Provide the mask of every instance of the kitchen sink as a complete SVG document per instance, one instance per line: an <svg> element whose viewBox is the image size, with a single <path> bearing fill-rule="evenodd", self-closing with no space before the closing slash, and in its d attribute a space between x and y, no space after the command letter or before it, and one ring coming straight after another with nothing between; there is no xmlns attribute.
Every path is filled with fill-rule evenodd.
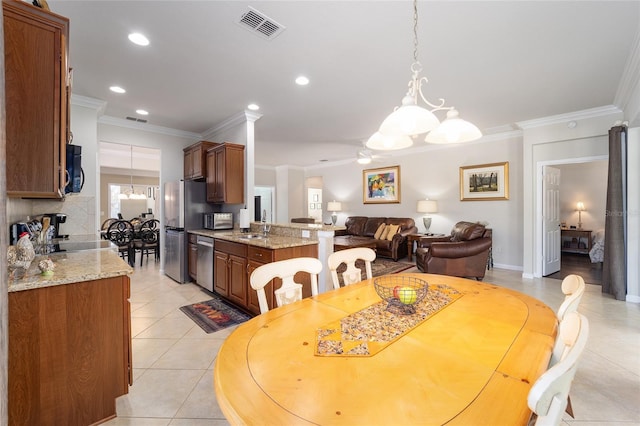
<svg viewBox="0 0 640 426"><path fill-rule="evenodd" d="M265 236L258 234L242 234L244 235L240 235L239 238L244 239L262 239L266 238Z"/></svg>

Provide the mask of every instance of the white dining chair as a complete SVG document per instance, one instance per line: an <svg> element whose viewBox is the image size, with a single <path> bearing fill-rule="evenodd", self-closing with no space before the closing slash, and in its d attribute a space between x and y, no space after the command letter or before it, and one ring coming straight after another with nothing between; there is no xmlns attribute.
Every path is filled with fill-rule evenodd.
<svg viewBox="0 0 640 426"><path fill-rule="evenodd" d="M567 313L576 311L583 295L585 291L585 283L582 277L575 274L571 274L564 278L561 285L562 291L565 295L565 298L558 310L557 315L559 321L562 321L564 317Z"/></svg>
<svg viewBox="0 0 640 426"><path fill-rule="evenodd" d="M264 288L272 280L279 277L282 281L281 287L274 291L276 305L279 307L302 299L302 284L295 282L294 278L297 272L303 272L310 273L311 289L312 296L318 295L318 275L322 270L322 264L317 258L305 257L300 257L269 263L256 268L252 273L250 277L250 285L257 293L260 310L261 314L269 311L269 308Z"/></svg>
<svg viewBox="0 0 640 426"><path fill-rule="evenodd" d="M565 349L559 359L544 373L538 378L530 390L528 396L528 405L535 415L535 426L541 426L560 425L565 411L569 402L569 393L577 368L578 361L585 348L589 333L589 328L587 318L577 312L569 312L560 324L559 339L565 343Z"/></svg>
<svg viewBox="0 0 640 426"><path fill-rule="evenodd" d="M337 269L343 262L346 266L346 270L341 275L345 286L362 281L361 269L355 266L356 260L363 260L365 264L366 275L367 279L372 279L372 268L371 263L376 259L376 252L369 248L360 247L349 249L341 250L333 253L328 257L327 262L333 283L335 289L340 289L340 284Z"/></svg>

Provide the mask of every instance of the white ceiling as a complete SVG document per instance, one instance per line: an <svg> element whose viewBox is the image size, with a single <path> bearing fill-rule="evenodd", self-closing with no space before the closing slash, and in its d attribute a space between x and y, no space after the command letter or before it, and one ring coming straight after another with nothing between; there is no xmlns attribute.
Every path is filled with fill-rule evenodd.
<svg viewBox="0 0 640 426"><path fill-rule="evenodd" d="M107 101L105 115L124 119L140 107L149 111L148 124L202 134L244 110L249 103L259 103L262 116L256 123L256 164L264 165L316 166L320 160L355 159L357 148L370 136L406 93L412 59L412 3L406 1L151 1L49 0L50 10L70 18L70 49L74 94ZM487 134L514 127L516 122L614 104L616 93L627 61L636 45L640 19L640 1L419 1L419 56L429 80L424 94L433 101L442 98ZM267 41L236 24L250 5L287 28L275 38ZM144 33L152 43L145 48L134 45L126 38L132 30ZM300 73L308 76L312 82L304 88L292 82ZM110 93L107 87L116 84L128 89L125 95Z"/></svg>

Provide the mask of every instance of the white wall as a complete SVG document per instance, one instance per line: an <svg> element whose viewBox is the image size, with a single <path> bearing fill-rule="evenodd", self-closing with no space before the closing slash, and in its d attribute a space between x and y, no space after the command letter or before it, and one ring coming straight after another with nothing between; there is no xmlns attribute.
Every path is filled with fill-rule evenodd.
<svg viewBox="0 0 640 426"><path fill-rule="evenodd" d="M586 210L581 213L582 229L595 231L604 230L607 188L608 163L605 159L591 162L566 164L552 166L561 170L560 189L560 217L568 226L572 225L577 226L579 217L576 206L579 201L583 202Z"/></svg>
<svg viewBox="0 0 640 426"><path fill-rule="evenodd" d="M481 142L445 147L421 144L414 149L392 153L393 157L364 166L353 162L307 168L307 176L322 176L324 184L323 199L341 201L343 210L338 215L338 224L343 225L346 217L356 215L398 217L413 217L420 231L424 231L422 223L422 215L416 211L417 200L427 197L438 201L438 213L433 214L431 232L448 234L455 223L462 220L473 221L486 221L493 230L494 265L504 268L522 269L522 141L517 133L501 135L501 139L487 137ZM508 161L510 170L510 200L494 201L460 201L459 167L499 162ZM400 165L400 204L363 204L363 170ZM330 221L330 212L326 212L324 221Z"/></svg>

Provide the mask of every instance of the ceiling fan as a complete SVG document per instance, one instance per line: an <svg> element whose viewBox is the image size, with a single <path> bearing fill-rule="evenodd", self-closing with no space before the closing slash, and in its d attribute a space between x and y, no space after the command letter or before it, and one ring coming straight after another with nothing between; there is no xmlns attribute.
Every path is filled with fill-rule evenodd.
<svg viewBox="0 0 640 426"><path fill-rule="evenodd" d="M375 154L374 151L366 147L366 141L363 141L363 148L357 151L356 160L359 164L363 164L364 165L369 164L374 161L381 158L389 157L389 154Z"/></svg>

